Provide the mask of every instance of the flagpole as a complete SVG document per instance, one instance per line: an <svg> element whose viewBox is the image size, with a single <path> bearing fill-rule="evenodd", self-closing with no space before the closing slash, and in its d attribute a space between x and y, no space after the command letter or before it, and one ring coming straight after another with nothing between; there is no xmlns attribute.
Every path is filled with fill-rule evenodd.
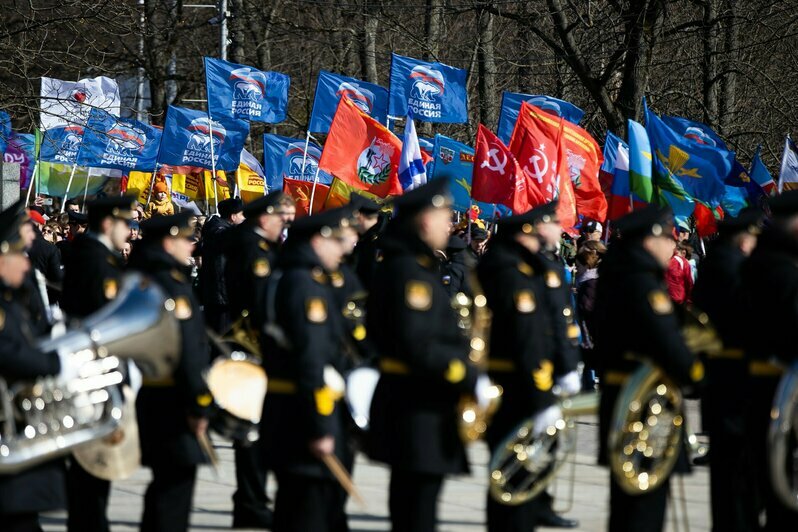
<svg viewBox="0 0 798 532"><path fill-rule="evenodd" d="M86 213L86 203L88 191L88 186L91 175L90 169L87 173L87 175L86 179L83 199L82 212Z"/></svg>
<svg viewBox="0 0 798 532"><path fill-rule="evenodd" d="M240 198L240 165L238 169L237 167L235 174L236 176L235 183L235 187L233 193L233 197L236 198Z"/></svg>
<svg viewBox="0 0 798 532"><path fill-rule="evenodd" d="M306 131L306 137L303 154L303 159L301 169L301 174L304 178L305 167L306 168L307 153L309 145L309 141L311 136L310 130Z"/></svg>
<svg viewBox="0 0 798 532"><path fill-rule="evenodd" d="M65 204L68 198L69 191L77 168L77 163L75 162L72 166L64 197L62 201L60 213L63 214L65 210Z"/></svg>
<svg viewBox="0 0 798 532"><path fill-rule="evenodd" d="M317 185L318 181L319 170L319 166L317 165L312 188L311 192L310 203L308 209L308 215L312 214L314 198Z"/></svg>
<svg viewBox="0 0 798 532"><path fill-rule="evenodd" d="M34 186L36 178L38 171L38 159L35 163L34 168L30 182L26 193L26 197L25 206L27 207L29 203L31 192Z"/></svg>
<svg viewBox="0 0 798 532"><path fill-rule="evenodd" d="M154 186L155 180L156 180L159 168L159 164L160 163L156 162L153 172L151 176L151 181L147 198L147 205L151 200L152 194Z"/></svg>
<svg viewBox="0 0 798 532"><path fill-rule="evenodd" d="M212 119L209 111L209 122L208 120L209 128L210 151L211 153L212 177L214 192L215 209L218 215L218 193L216 179L216 168L214 150L213 142L213 138ZM207 202L207 195L208 191L206 186L206 204ZM211 206L207 205L209 211Z"/></svg>

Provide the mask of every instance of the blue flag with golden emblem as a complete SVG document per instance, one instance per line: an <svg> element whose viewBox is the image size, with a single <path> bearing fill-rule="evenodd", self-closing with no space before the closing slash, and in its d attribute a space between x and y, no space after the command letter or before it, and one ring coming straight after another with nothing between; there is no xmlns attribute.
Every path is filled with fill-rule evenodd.
<svg viewBox="0 0 798 532"><path fill-rule="evenodd" d="M656 185L666 190L677 183L680 187L672 187L677 190L681 188L690 196L703 202L713 208L720 205L726 191L724 181L731 170L734 159L733 153L679 134L668 126L656 115L649 110L644 101L646 120L646 130L650 140Z"/></svg>

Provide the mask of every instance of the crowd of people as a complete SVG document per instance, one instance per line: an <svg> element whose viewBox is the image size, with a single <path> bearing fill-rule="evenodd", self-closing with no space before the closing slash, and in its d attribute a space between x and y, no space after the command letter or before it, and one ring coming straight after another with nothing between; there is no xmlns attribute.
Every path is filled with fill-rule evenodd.
<svg viewBox="0 0 798 532"><path fill-rule="evenodd" d="M234 198L219 202L216 214L208 218L177 212L156 184L153 202L144 207L127 196L66 203L63 215L50 211L39 200L25 210L20 202L0 215L0 375L10 384L52 374L65 381L80 372L73 357L37 350L35 338L46 336L59 319L70 325L100 310L118 296L126 271L140 272L161 287L179 327L179 362L166 378L143 377L136 401L142 463L154 473L145 495L142 531L187 531L197 467L210 459L203 445L215 399L202 374L217 356L225 356L207 337L243 337L269 376L258 441L234 441L237 490L233 496L232 527L298 531L347 531L346 493L333 462L351 475L357 451L390 467L389 509L394 532L424 532L436 530L438 497L445 478L470 472L458 412L464 396L486 408L493 384L502 387L501 403L490 419L484 437L492 454L501 452L504 439L526 419L539 435L563 418L559 399L582 392L600 393L598 462L609 464L613 413L632 374L643 364L654 364L688 396L703 398L704 422L711 444L713 530L793 530L798 514L776 495L767 466L767 431L775 388L796 351L790 334L798 322L798 192L772 199L768 218L753 209L720 223L719 232L706 246L675 226L671 211L651 205L606 226L586 220L577 239L562 231L555 201L488 224L474 219L454 224L447 181L441 179L405 193L386 206L354 193L347 206L298 218L293 200L278 190L246 204ZM38 512L67 507L69 532L109 531L107 508L111 482L97 478L67 456L0 479L0 529L16 531L39 530ZM611 476L609 531L656 531L664 528L670 478L652 480L652 487L632 495L615 475ZM488 531L532 531L536 526L577 527L578 523L552 511L552 497L545 491L523 504L511 505L487 493ZM458 294L485 300L492 317L487 356L481 359L451 301ZM344 400L347 374L362 366L380 371L366 426L354 420ZM681 331L687 315L699 310L713 322L724 348L710 356L691 351ZM266 498L267 472L277 478L276 500ZM675 472L689 471L687 450L682 445Z"/></svg>

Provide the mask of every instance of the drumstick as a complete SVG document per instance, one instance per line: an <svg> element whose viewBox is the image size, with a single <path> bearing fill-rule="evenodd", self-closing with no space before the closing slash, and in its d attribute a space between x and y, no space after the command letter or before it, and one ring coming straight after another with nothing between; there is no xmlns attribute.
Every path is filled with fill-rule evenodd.
<svg viewBox="0 0 798 532"><path fill-rule="evenodd" d="M365 501L360 494L348 473L338 459L334 454L324 454L322 459L331 472L344 489L349 495L354 500L365 510L367 506Z"/></svg>
<svg viewBox="0 0 798 532"><path fill-rule="evenodd" d="M196 437L203 451L208 458L213 469L217 477L221 476L217 455L206 432L202 432Z"/></svg>

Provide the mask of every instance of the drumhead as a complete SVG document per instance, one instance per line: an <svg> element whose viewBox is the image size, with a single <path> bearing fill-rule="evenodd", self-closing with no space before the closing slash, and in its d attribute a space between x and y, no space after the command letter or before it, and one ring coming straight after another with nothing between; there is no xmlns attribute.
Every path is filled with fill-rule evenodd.
<svg viewBox="0 0 798 532"><path fill-rule="evenodd" d="M261 366L255 362L248 360L234 360L227 358L219 358L213 364L207 374L207 383L217 405L225 411L238 418L258 424L262 414L263 402L267 389L267 375Z"/></svg>

